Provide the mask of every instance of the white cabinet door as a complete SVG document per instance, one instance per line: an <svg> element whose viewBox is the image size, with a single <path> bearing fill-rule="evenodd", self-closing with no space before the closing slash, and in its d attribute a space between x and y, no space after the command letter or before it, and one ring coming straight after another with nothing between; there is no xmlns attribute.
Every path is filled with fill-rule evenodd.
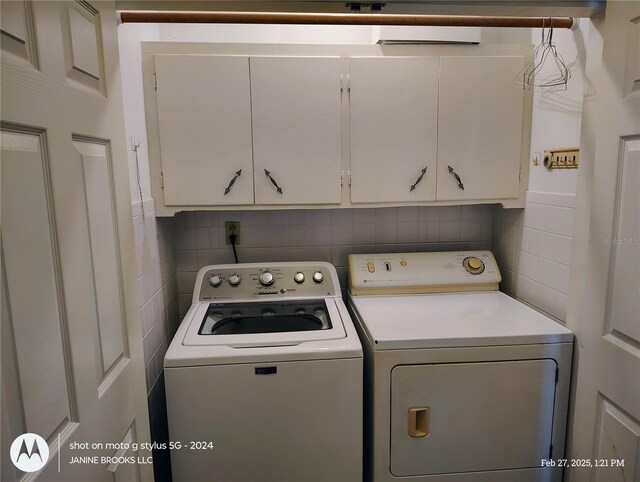
<svg viewBox="0 0 640 482"><path fill-rule="evenodd" d="M437 200L444 201L474 199L508 199L518 197L524 94L522 88L513 82L517 74L524 65L524 56L496 56L492 57L441 57L440 70L438 133Z"/></svg>
<svg viewBox="0 0 640 482"><path fill-rule="evenodd" d="M230 205L253 204L253 188L250 85L249 78L249 58L240 56L181 55L157 55L155 59L159 129L164 189L164 201L166 205Z"/></svg>
<svg viewBox="0 0 640 482"><path fill-rule="evenodd" d="M351 202L356 203L434 201L436 192L437 121L438 103L438 58L351 58L350 63L351 89L350 94L351 168Z"/></svg>
<svg viewBox="0 0 640 482"><path fill-rule="evenodd" d="M250 61L253 128L255 183L255 204L338 204L341 200L341 104L340 59L336 57L252 57Z"/></svg>

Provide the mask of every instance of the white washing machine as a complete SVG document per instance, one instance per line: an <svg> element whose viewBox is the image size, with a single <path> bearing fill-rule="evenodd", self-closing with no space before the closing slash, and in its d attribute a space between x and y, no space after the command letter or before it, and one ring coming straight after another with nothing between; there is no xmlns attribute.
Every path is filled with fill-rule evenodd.
<svg viewBox="0 0 640 482"><path fill-rule="evenodd" d="M505 482L562 481L562 467L547 467L544 461L564 458L564 452L573 342L573 334L563 326L498 290L500 274L491 251L350 255L349 260L349 308L362 339L365 355L365 480L382 481Z"/></svg>
<svg viewBox="0 0 640 482"><path fill-rule="evenodd" d="M335 268L326 262L244 264L209 266L201 269L197 276L192 303L164 358L170 442L182 445L171 450L173 481L253 482L258 481L360 481L362 477L362 396L363 364L361 343L342 299Z"/></svg>

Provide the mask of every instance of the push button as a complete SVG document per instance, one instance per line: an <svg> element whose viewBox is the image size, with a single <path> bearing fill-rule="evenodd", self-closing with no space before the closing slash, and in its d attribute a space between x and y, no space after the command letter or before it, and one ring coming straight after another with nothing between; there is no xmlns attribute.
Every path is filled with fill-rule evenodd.
<svg viewBox="0 0 640 482"><path fill-rule="evenodd" d="M373 262L372 261L368 261L370 262L367 262L367 267L369 272L372 273L375 271L375 267Z"/></svg>

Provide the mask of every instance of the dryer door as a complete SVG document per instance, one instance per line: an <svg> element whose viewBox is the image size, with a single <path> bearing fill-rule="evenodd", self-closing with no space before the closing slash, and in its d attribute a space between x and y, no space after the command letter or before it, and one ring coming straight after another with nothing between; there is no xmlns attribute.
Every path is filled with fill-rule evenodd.
<svg viewBox="0 0 640 482"><path fill-rule="evenodd" d="M391 472L394 476L410 476L524 468L540 468L541 460L549 458L552 432L555 392L556 361L549 359L534 360L397 366L392 371L391 404Z"/></svg>

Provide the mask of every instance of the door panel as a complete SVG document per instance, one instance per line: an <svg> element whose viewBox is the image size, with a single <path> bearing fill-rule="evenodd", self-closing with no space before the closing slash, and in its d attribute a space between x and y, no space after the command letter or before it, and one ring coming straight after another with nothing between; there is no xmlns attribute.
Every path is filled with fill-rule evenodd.
<svg viewBox="0 0 640 482"><path fill-rule="evenodd" d="M640 324L638 318L640 311L640 245L640 187L640 139L632 140L624 139L621 144L621 154L616 202L617 216L614 228L614 235L612 247L612 270L610 274L610 288L607 302L608 310L607 330L611 336L618 338L620 342L628 344L628 339L640 343Z"/></svg>
<svg viewBox="0 0 640 482"><path fill-rule="evenodd" d="M88 3L84 2L69 2L66 9L66 14L63 18L63 37L67 78L81 86L105 94L104 69L101 51L102 51L99 12Z"/></svg>
<svg viewBox="0 0 640 482"><path fill-rule="evenodd" d="M77 139L72 142L78 152L83 175L93 274L97 324L96 331L98 352L101 356L102 376L118 361L125 356L126 335L119 267L120 263L117 241L117 223L111 182L112 178L111 173L112 169L109 145L96 140L84 139Z"/></svg>
<svg viewBox="0 0 640 482"><path fill-rule="evenodd" d="M135 425L132 425L120 442L120 447L111 455L116 461L109 464L106 469L113 473L113 482L137 482L140 480L139 469L137 464L118 463L117 460L119 460L124 457L133 457L137 455L131 448L132 443L136 442L137 440L135 436Z"/></svg>
<svg viewBox="0 0 640 482"><path fill-rule="evenodd" d="M114 2L32 2L24 12L31 12L35 36L30 36L27 17L19 15L4 17L5 8L17 8L12 2L0 2L4 31L20 31L20 26L6 26L10 19L27 24L27 37L37 40L38 70L2 42L1 88L2 156L0 163L2 226L1 242L2 264L2 447L7 447L25 430L45 437L50 451L47 465L33 476L49 481L112 481L115 475L103 464L69 464L70 456L113 456L112 450L71 451L68 444L73 441L95 443L120 442L132 426L138 442L150 441L142 347L142 330L136 296L137 284L130 195L119 70ZM2 481L25 479L3 452ZM142 481L153 479L151 464L134 464L127 470L134 470ZM144 458L150 453L144 448L137 455Z"/></svg>
<svg viewBox="0 0 640 482"><path fill-rule="evenodd" d="M20 402L28 430L49 439L65 421L76 419L70 401L74 399L72 373L68 352L69 342L63 328L67 325L60 283L59 259L55 248L56 244L49 174L44 133L25 129L21 131L1 130L2 155L1 159L2 181L2 252L6 276L6 285L8 300L4 300L8 317L2 323L10 323L14 339L17 362L20 373Z"/></svg>
<svg viewBox="0 0 640 482"><path fill-rule="evenodd" d="M164 200L166 205L232 205L253 204L253 173L249 68L248 57L185 55L157 55L155 59L159 130L164 188Z"/></svg>
<svg viewBox="0 0 640 482"><path fill-rule="evenodd" d="M434 201L436 190L437 123L438 107L438 58L379 58L350 58L350 71L351 193L351 202L356 203Z"/></svg>
<svg viewBox="0 0 640 482"><path fill-rule="evenodd" d="M576 224L573 244L572 273L567 324L576 334L577 367L573 418L569 436L570 457L576 459L606 459L609 466L595 469L572 467L569 472L570 482L637 480L640 466L640 382L640 320L639 316L640 256L640 98L635 88L638 77L638 46L640 18L640 2L607 2L606 15L591 20L585 75L594 83L593 96L585 98L581 135L581 162L576 203Z"/></svg>
<svg viewBox="0 0 640 482"><path fill-rule="evenodd" d="M595 469L595 482L625 482L630 479L625 478L627 474L638 474L639 465L640 461L638 457L640 453L640 424L626 413L622 411L609 401L601 398L598 417L600 422L597 428L599 435L595 458L601 465Z"/></svg>
<svg viewBox="0 0 640 482"><path fill-rule="evenodd" d="M33 27L33 20L31 4L31 0L25 0L21 2L15 1L5 2L2 9L2 15L0 18L0 39L3 52L11 54L31 65L37 68L37 54L35 40L35 33Z"/></svg>
<svg viewBox="0 0 640 482"><path fill-rule="evenodd" d="M524 66L524 56L505 56L501 57L440 57L440 76L438 134L437 200L442 201L473 199L505 199L518 197L524 99L524 90L513 82L517 74ZM460 186L449 166L460 176L464 190Z"/></svg>
<svg viewBox="0 0 640 482"><path fill-rule="evenodd" d="M252 57L250 61L251 67L251 87L254 153L255 199L257 204L338 204L341 200L341 104L340 59L336 57ZM270 175L283 193L280 193L265 171Z"/></svg>
<svg viewBox="0 0 640 482"><path fill-rule="evenodd" d="M391 472L395 477L521 468L538 468L541 460L549 457L552 435L557 363L553 360L538 360L398 366L392 370L391 380ZM417 421L410 418L410 409L422 409L424 421Z"/></svg>

